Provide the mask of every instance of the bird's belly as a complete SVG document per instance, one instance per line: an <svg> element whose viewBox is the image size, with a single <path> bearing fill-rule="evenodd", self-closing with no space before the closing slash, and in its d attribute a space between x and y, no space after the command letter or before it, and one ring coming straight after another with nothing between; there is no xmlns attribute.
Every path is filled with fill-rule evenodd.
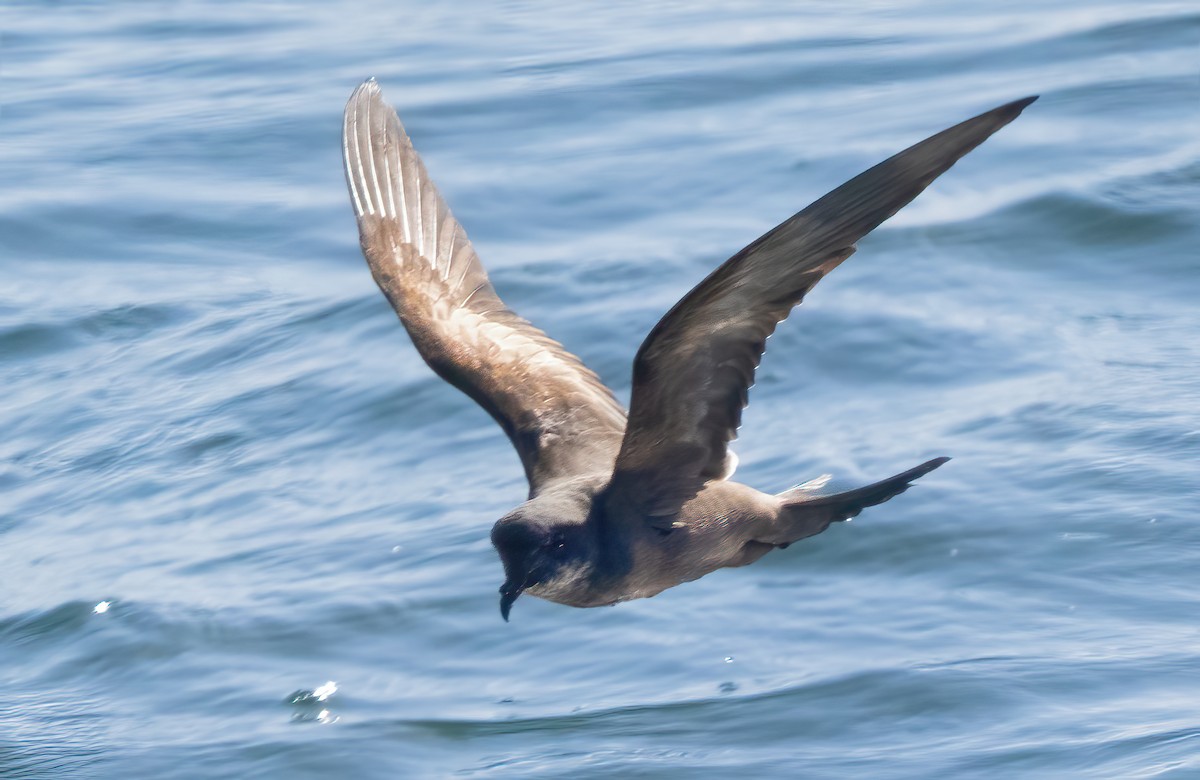
<svg viewBox="0 0 1200 780"><path fill-rule="evenodd" d="M610 606L621 602L651 597L670 587L700 576L700 572L686 579L680 579L664 568L659 568L657 576L647 574L639 576L632 572L622 577L601 582L573 580L560 580L531 586L524 593L552 602L579 608Z"/></svg>
<svg viewBox="0 0 1200 780"><path fill-rule="evenodd" d="M584 608L610 606L631 597L622 597L620 593L607 589L577 588L558 588L551 586L539 585L528 588L524 593L551 602L573 607Z"/></svg>

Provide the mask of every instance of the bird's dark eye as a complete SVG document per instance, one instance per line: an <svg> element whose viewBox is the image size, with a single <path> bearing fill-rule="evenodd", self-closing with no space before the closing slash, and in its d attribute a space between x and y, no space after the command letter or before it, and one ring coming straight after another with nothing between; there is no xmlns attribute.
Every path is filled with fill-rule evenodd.
<svg viewBox="0 0 1200 780"><path fill-rule="evenodd" d="M560 551L564 549L566 545L566 540L564 535L560 533L555 533L543 544L543 548L553 552L554 551Z"/></svg>

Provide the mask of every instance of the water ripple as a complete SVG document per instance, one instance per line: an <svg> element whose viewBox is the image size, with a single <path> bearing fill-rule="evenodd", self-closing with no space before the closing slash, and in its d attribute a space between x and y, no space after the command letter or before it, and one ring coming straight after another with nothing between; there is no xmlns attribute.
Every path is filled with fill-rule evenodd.
<svg viewBox="0 0 1200 780"><path fill-rule="evenodd" d="M0 385L0 561L5 597L0 615L0 775L19 777L399 776L786 777L1188 776L1197 765L1197 456L1200 452L1196 251L1200 159L1195 7L1184 2L972 5L935 0L808 4L541 4L224 6L189 0L167 10L143 4L12 3L6 15L0 156ZM340 110L351 87L369 74L380 78L507 302L579 354L625 398L633 352L661 314L723 259L830 187L942 126L1026 93L1042 99L875 234L781 326L760 369L738 445L745 480L775 490L826 472L849 486L945 452L955 460L897 500L757 564L613 609L573 610L529 599L505 625L495 610L501 573L486 528L526 494L520 466L500 429L423 365L363 266L340 168Z"/></svg>

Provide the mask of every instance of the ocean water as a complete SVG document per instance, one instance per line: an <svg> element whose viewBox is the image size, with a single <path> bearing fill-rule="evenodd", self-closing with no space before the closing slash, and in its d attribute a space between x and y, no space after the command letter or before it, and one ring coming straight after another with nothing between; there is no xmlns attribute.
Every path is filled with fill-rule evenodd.
<svg viewBox="0 0 1200 780"><path fill-rule="evenodd" d="M446 777L728 778L1200 777L1200 9L1188 2L583 3L181 3L12 2L0 14L0 776L5 778ZM771 492L826 472L850 486L946 453L955 459L900 498L745 569L727 570L647 600L587 611L522 598L506 625L496 610L501 568L488 540L489 525L526 493L519 462L490 418L425 368L365 268L341 171L340 118L348 93L367 76L377 76L509 304L583 357L625 399L639 340L672 303L730 254L828 189L905 146L972 114L1031 93L1042 98L876 234L815 290L770 342L738 443L739 479Z"/></svg>

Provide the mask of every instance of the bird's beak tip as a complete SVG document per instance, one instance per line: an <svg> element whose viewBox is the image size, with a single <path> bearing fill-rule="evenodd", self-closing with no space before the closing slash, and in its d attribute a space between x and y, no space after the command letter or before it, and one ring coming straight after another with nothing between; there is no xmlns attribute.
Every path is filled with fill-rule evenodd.
<svg viewBox="0 0 1200 780"><path fill-rule="evenodd" d="M509 622L509 617L512 605L522 592L522 588L511 588L507 586L501 588L500 610L502 617L506 623Z"/></svg>

